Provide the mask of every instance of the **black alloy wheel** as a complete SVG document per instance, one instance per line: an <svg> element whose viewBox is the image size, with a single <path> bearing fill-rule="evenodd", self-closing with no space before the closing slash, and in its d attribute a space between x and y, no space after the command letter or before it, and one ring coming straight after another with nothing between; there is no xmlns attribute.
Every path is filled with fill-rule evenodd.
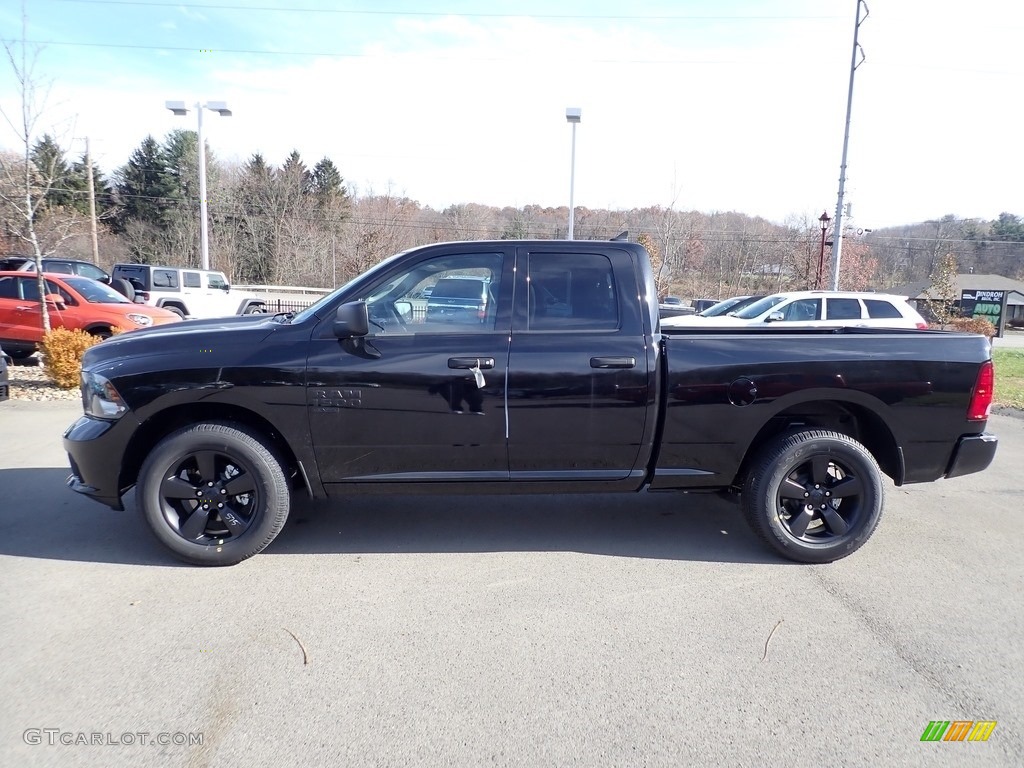
<svg viewBox="0 0 1024 768"><path fill-rule="evenodd" d="M882 512L883 496L881 473L875 460L863 445L844 434L820 430L809 430L781 437L766 447L754 462L743 492L743 511L752 528L776 551L792 560L814 563L830 562L850 554L864 544L876 528Z"/></svg>
<svg viewBox="0 0 1024 768"><path fill-rule="evenodd" d="M230 565L241 561L264 549L279 533L287 518L289 507L289 492L281 461L259 437L244 428L218 423L205 423L188 427L171 434L156 446L140 470L137 496L143 515L156 537L176 555L187 562L204 565Z"/></svg>

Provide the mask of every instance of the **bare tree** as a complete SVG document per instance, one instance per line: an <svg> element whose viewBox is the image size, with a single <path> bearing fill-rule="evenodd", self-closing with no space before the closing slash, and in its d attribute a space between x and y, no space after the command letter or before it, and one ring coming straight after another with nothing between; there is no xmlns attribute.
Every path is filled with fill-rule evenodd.
<svg viewBox="0 0 1024 768"><path fill-rule="evenodd" d="M42 259L55 252L61 243L75 235L83 219L72 207L52 206L47 202L55 182L57 169L53 163L36 164L32 157L39 123L44 112L48 88L42 86L36 74L40 50L37 46L30 52L25 37L26 17L23 5L22 39L18 42L4 41L3 46L17 85L18 105L16 113L0 107L0 115L17 137L22 156L8 155L0 157L0 202L5 208L4 218L8 236L27 245L35 261L43 330L50 331L50 320L45 298L45 281L42 275Z"/></svg>

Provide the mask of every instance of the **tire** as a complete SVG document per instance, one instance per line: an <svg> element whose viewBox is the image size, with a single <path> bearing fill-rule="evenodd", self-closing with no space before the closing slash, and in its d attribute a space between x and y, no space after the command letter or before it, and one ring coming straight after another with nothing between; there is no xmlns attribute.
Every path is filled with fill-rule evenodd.
<svg viewBox="0 0 1024 768"><path fill-rule="evenodd" d="M281 461L259 437L245 429L220 423L202 423L180 429L164 438L147 457L140 471L136 496L143 517L157 539L177 557L191 565L224 566L236 564L265 549L283 528L289 514L290 492Z"/></svg>
<svg viewBox="0 0 1024 768"><path fill-rule="evenodd" d="M245 308L243 312L244 315L263 314L266 312L265 306L261 304L256 304L254 305L250 305Z"/></svg>
<svg viewBox="0 0 1024 768"><path fill-rule="evenodd" d="M162 308L173 313L177 315L184 320L185 318L185 313L179 307L172 305L162 307Z"/></svg>
<svg viewBox="0 0 1024 768"><path fill-rule="evenodd" d="M89 330L88 333L93 336L97 337L102 340L105 340L109 338L113 335L112 329L108 327L103 327Z"/></svg>
<svg viewBox="0 0 1024 768"><path fill-rule="evenodd" d="M127 280L123 278L113 278L110 283L110 287L125 297L130 301L134 302L135 296L135 290L133 285Z"/></svg>
<svg viewBox="0 0 1024 768"><path fill-rule="evenodd" d="M846 435L832 431L810 430L785 435L768 444L756 457L744 484L741 499L743 513L752 529L776 552L791 560L806 563L828 563L852 554L868 540L877 526L883 510L884 494L881 472L875 459L863 445Z"/></svg>

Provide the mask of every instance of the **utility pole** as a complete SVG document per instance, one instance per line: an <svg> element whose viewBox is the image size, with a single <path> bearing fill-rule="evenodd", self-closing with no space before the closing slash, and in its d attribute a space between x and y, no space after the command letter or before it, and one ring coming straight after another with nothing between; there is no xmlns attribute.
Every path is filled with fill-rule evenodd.
<svg viewBox="0 0 1024 768"><path fill-rule="evenodd" d="M842 220L844 209L844 199L848 150L855 71L865 59L863 52L858 43L859 28L863 20L867 18L869 11L865 0L857 0L857 6L849 82L845 128L842 153L838 198L834 229L832 290L839 290L841 256L843 239ZM861 61L857 61L858 50L861 54ZM865 12L862 20L861 13L862 5Z"/></svg>
<svg viewBox="0 0 1024 768"><path fill-rule="evenodd" d="M86 148L85 157L89 198L89 209L93 262L98 264L99 259L96 208L93 169L89 146L89 140L86 136L85 141Z"/></svg>

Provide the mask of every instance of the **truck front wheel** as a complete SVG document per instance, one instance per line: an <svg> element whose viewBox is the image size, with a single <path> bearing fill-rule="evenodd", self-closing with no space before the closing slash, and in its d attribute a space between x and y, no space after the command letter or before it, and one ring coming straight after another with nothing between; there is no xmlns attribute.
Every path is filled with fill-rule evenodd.
<svg viewBox="0 0 1024 768"><path fill-rule="evenodd" d="M826 563L845 557L860 548L874 532L882 513L884 494L880 470L874 458L863 445L846 435L832 431L809 430L785 435L766 445L754 460L743 487L741 503L744 514L752 529L774 550L788 559L808 563Z"/></svg>
<svg viewBox="0 0 1024 768"><path fill-rule="evenodd" d="M218 423L203 423L184 428L170 434L153 449L140 470L136 497L144 518L157 539L180 559L195 565L233 565L261 551L271 543L283 527L289 512L289 489L281 462L270 448L255 435L236 427Z"/></svg>

